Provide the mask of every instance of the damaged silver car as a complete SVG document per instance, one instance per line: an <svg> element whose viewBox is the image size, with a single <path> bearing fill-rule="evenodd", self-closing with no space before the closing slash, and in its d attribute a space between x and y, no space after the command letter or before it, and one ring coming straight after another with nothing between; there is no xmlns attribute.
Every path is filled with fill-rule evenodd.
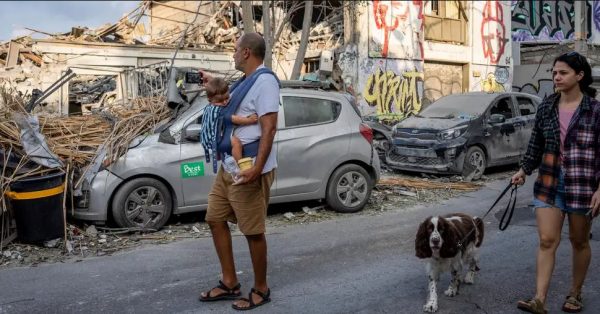
<svg viewBox="0 0 600 314"><path fill-rule="evenodd" d="M372 144L373 136L372 129L363 122L352 96L345 93L325 91L317 88L296 88L295 83L282 81L281 99L276 137L273 146L278 152L278 165L275 180L272 186L270 204L276 203L324 199L332 209L341 212L353 212L361 210L365 206L380 175L380 162ZM208 201L208 195L215 177L211 166L205 162L204 152L199 139L200 125L204 108L209 101L203 96L199 96L181 109L178 115L169 122L157 128L154 133L143 136L132 142L127 154L98 172L81 194L75 197L75 207L72 214L75 218L100 223L113 220L121 227L134 227L158 229L166 223L171 215L206 210Z"/></svg>
<svg viewBox="0 0 600 314"><path fill-rule="evenodd" d="M542 99L530 94L510 92L497 93L472 92L446 96L439 99L424 109L417 115L407 118L394 126L392 132L392 145L386 156L386 163L394 169L432 173L461 174L467 181L480 179L487 167L517 163L521 155L525 153L534 123L536 109Z"/></svg>

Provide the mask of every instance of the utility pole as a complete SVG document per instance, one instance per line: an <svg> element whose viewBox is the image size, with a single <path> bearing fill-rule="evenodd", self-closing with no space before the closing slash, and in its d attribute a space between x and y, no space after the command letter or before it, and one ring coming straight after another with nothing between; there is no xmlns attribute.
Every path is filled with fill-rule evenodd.
<svg viewBox="0 0 600 314"><path fill-rule="evenodd" d="M587 20L587 14L586 9L587 1L574 1L574 9L575 13L574 20L575 28L574 37L575 41L574 46L574 50L582 55L587 57L587 35L589 30L587 30L588 21Z"/></svg>

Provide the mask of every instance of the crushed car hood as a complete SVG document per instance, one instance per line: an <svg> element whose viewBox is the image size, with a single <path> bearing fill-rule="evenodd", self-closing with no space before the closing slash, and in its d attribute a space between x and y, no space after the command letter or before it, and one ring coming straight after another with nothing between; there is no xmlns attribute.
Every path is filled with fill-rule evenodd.
<svg viewBox="0 0 600 314"><path fill-rule="evenodd" d="M414 117L410 117L398 123L396 127L400 129L417 129L440 130L445 130L466 124L470 121L470 119L464 118L454 118L450 119L438 118L428 118Z"/></svg>

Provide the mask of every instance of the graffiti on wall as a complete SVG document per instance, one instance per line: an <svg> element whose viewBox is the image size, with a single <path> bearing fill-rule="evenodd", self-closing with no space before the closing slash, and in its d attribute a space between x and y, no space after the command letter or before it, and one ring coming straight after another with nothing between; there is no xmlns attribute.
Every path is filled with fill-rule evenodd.
<svg viewBox="0 0 600 314"><path fill-rule="evenodd" d="M496 92L504 92L505 90L504 86L500 83L498 82L495 74L493 73L488 73L488 74L485 79L481 81L481 90L485 92L491 93Z"/></svg>
<svg viewBox="0 0 600 314"><path fill-rule="evenodd" d="M423 59L423 48L422 44L423 28L422 1L384 1L374 0L369 4L370 8L369 13L370 17L369 32L369 57Z"/></svg>
<svg viewBox="0 0 600 314"><path fill-rule="evenodd" d="M600 1L596 0L593 1L592 15L592 19L596 30L599 31L600 31Z"/></svg>
<svg viewBox="0 0 600 314"><path fill-rule="evenodd" d="M524 1L520 0L511 2L512 14L512 37L513 41L525 41L548 40L560 41L574 38L575 25L574 16L574 4L575 0L565 0L561 1L549 0ZM588 22L587 29L591 31L592 18L592 11L587 1L586 1L588 16L587 20ZM592 33L588 32L588 39Z"/></svg>
<svg viewBox="0 0 600 314"><path fill-rule="evenodd" d="M552 79L540 79L535 83L528 83L521 86L513 86L513 91L521 92L536 95L542 98L542 99L551 94L554 93L554 84Z"/></svg>
<svg viewBox="0 0 600 314"><path fill-rule="evenodd" d="M418 90L422 90L423 78L423 73L414 70L397 74L393 71L389 70L385 71L379 68L375 72L368 76L363 93L363 97L369 106L376 108L378 116L395 116L398 120L417 113L421 110L421 96Z"/></svg>
<svg viewBox="0 0 600 314"><path fill-rule="evenodd" d="M484 6L481 27L481 38L483 49L483 56L492 64L498 64L498 62L504 53L505 47L508 40L505 34L504 17L502 5L497 1L486 1Z"/></svg>

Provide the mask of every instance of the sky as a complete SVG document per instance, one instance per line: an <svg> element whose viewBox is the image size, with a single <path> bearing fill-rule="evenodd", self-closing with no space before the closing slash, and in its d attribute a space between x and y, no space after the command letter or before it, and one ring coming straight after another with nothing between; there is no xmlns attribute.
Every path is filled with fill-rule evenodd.
<svg viewBox="0 0 600 314"><path fill-rule="evenodd" d="M86 26L92 29L107 23L115 23L125 14L130 12L137 7L140 1L0 1L0 43L19 36L31 34L33 32L23 29L26 27L50 33L62 33L69 32L73 26ZM37 34L33 36L40 39L46 36Z"/></svg>

